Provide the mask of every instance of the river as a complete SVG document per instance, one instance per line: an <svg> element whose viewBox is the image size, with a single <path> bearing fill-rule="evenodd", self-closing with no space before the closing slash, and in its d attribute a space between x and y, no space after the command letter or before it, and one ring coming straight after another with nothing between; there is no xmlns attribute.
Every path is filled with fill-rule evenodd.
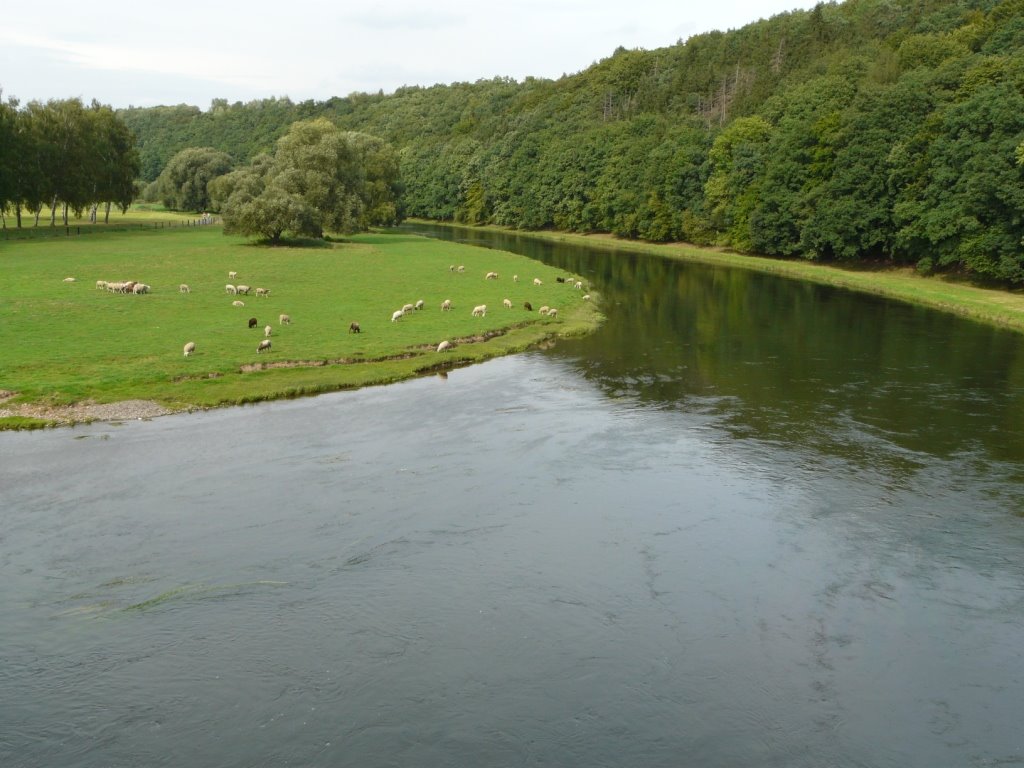
<svg viewBox="0 0 1024 768"><path fill-rule="evenodd" d="M763 275L472 233L478 244L515 250L581 274L601 296L608 321L597 333L540 350L387 387L136 422L0 436L0 766L779 766L1024 766L1024 336L897 303Z"/></svg>

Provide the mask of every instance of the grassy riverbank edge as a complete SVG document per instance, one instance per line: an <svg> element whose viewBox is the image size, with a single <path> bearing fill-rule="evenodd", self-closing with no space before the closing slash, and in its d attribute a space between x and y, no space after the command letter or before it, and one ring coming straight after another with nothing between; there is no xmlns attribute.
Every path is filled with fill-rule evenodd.
<svg viewBox="0 0 1024 768"><path fill-rule="evenodd" d="M580 234L552 231L527 231L488 225L472 227L451 223L424 220L420 223L504 234L605 250L624 251L652 255L674 260L744 269L827 285L897 300L954 314L972 320L1024 333L1024 292L980 287L941 276L922 276L909 267L885 267L843 266L803 260L788 260L759 256L749 256L725 250L678 243L663 244L624 240L605 234Z"/></svg>
<svg viewBox="0 0 1024 768"><path fill-rule="evenodd" d="M431 374L446 375L448 371L554 343L558 339L585 335L597 329L604 317L593 304L585 304L567 313L558 326L544 325L513 326L485 339L464 339L449 353L437 353L430 344L399 359L370 360L332 364L328 361L285 368L274 368L249 374L247 392L243 395L230 394L221 397L207 390L186 400L155 397L153 401L115 401L107 403L90 402L61 406L24 404L24 415L0 416L0 431L23 431L91 423L96 421L117 423L132 420L149 420L157 416L288 399L390 384Z"/></svg>

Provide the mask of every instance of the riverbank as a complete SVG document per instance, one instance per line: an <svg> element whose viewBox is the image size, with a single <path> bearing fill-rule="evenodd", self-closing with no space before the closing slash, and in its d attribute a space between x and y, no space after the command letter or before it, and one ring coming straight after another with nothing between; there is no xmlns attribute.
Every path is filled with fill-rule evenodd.
<svg viewBox="0 0 1024 768"><path fill-rule="evenodd" d="M744 255L716 248L706 248L680 243L661 244L623 240L604 234L589 235L543 231L524 231L492 226L472 227L518 236L605 250L650 254L670 259L718 266L733 267L818 283L894 299L951 313L962 317L1024 333L1024 291L1011 291L978 287L943 276L922 276L910 268L880 267L873 269L838 266L800 260L787 260ZM459 225L441 223L454 228L467 228Z"/></svg>
<svg viewBox="0 0 1024 768"><path fill-rule="evenodd" d="M217 227L108 234L11 244L5 248L6 292L0 311L0 429L27 429L96 421L119 421L378 385L453 368L528 349L560 337L589 333L603 319L594 301L556 281L565 272L513 254L391 232L373 233L316 246L268 248L223 235ZM135 279L150 286L142 295L105 291L97 281ZM247 296L229 292L226 286L244 282L252 289ZM543 305L559 308L556 317L538 313ZM392 315L422 300L424 308ZM194 354L182 355L187 342L195 342ZM489 309L479 317L470 310L482 304ZM442 340L451 343L448 352L436 350ZM264 338L272 344L269 350L256 349ZM266 288L269 295L256 296L256 287ZM447 298L453 311L441 311Z"/></svg>

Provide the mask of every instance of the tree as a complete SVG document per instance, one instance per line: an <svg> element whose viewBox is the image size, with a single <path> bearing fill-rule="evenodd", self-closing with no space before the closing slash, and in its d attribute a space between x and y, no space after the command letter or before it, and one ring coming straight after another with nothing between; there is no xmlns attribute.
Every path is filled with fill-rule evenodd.
<svg viewBox="0 0 1024 768"><path fill-rule="evenodd" d="M0 155L0 217L4 216L9 206L19 204L16 181L17 173L17 159L22 151L19 140L17 104L16 100L2 102L2 91L0 91L0 145L4 150ZM6 229L6 219L3 218L3 225Z"/></svg>
<svg viewBox="0 0 1024 768"><path fill-rule="evenodd" d="M751 246L750 215L758 201L759 183L763 176L767 149L772 132L772 126L761 117L739 118L716 137L709 153L711 171L705 186L705 199L712 227L721 233L722 244L730 245L741 250L749 250Z"/></svg>
<svg viewBox="0 0 1024 768"><path fill-rule="evenodd" d="M323 237L326 231L350 233L378 224L391 224L400 221L398 163L397 154L381 140L365 134L342 131L325 118L295 123L278 142L273 156L260 156L250 167L228 175L213 185L214 200L221 208L226 232L260 236L277 243L285 233L301 236Z"/></svg>
<svg viewBox="0 0 1024 768"><path fill-rule="evenodd" d="M111 205L116 205L124 213L135 197L135 180L140 170L140 162L133 135L110 107L93 102L89 112L93 124L91 132L93 138L92 163L92 188L93 220L95 221L96 205L105 204L104 222L108 223Z"/></svg>
<svg viewBox="0 0 1024 768"><path fill-rule="evenodd" d="M157 179L157 189L164 206L173 210L201 212L212 208L208 187L210 181L229 172L232 168L232 160L229 154L208 147L185 149L177 153L168 163Z"/></svg>

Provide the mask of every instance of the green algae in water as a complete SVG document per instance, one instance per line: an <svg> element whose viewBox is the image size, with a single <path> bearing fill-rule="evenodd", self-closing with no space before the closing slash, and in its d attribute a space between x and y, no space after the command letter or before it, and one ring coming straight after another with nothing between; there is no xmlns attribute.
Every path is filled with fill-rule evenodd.
<svg viewBox="0 0 1024 768"><path fill-rule="evenodd" d="M241 594L249 588L264 586L287 586L290 582L261 580L257 581L225 585L206 585L202 584L184 585L168 590L150 599L126 607L124 611L144 611L158 607L172 601L194 598L201 599L236 596Z"/></svg>

